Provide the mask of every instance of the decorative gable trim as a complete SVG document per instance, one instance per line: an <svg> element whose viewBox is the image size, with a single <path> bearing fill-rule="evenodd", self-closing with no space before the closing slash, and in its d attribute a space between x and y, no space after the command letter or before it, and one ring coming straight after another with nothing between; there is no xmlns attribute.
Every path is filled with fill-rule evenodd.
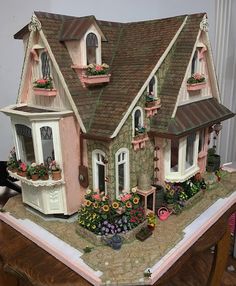
<svg viewBox="0 0 236 286"><path fill-rule="evenodd" d="M200 24L199 32L194 46L188 66L186 70L184 78L182 83L181 86L186 83L186 79L188 78L188 71L190 67L192 59L196 49L201 46L203 50L201 51L202 53L206 51L207 50L208 51L208 55L209 61L207 62L207 66L210 79L209 82L211 82L212 96L205 96L204 99L215 97L219 103L221 102L220 98L219 89L217 82L216 73L213 58L212 50L211 48L209 36L208 29L205 29L201 28L203 21L205 24L206 18L206 14L203 18L203 20ZM180 89L173 112L171 118L175 118L178 106L180 106L191 103L196 101L203 100L203 98L198 99L196 100L194 99L188 100L183 103L180 102L181 94L181 89ZM206 39L206 45L199 43L199 40L202 35L203 32Z"/></svg>
<svg viewBox="0 0 236 286"><path fill-rule="evenodd" d="M155 74L158 69L161 65L164 60L170 51L184 27L188 18L188 16L186 16L182 24L173 38L169 44L167 48L158 61L156 65L145 82L140 90L129 107L127 111L115 130L111 136L111 138L112 138L116 137L118 133L126 121L128 117L137 103L140 98L145 90L146 90L148 84L152 78Z"/></svg>

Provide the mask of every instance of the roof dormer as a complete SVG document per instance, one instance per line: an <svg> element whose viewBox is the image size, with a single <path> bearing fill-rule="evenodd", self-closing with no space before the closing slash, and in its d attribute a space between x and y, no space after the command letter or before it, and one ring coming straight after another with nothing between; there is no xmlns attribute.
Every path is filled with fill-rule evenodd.
<svg viewBox="0 0 236 286"><path fill-rule="evenodd" d="M73 67L83 67L89 64L101 64L102 60L101 49L102 41L106 41L105 36L101 30L94 16L89 16L91 17L86 17L68 20L63 23L61 32L60 37L60 41L64 42L67 48L73 63Z"/></svg>

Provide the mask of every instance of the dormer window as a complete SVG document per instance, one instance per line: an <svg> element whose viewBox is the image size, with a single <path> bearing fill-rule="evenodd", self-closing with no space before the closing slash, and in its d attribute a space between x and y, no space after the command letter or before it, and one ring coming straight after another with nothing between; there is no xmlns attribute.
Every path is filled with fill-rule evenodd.
<svg viewBox="0 0 236 286"><path fill-rule="evenodd" d="M50 60L47 52L45 51L44 50L41 54L40 58L41 60L41 70L42 78L49 78L51 77L50 66Z"/></svg>
<svg viewBox="0 0 236 286"><path fill-rule="evenodd" d="M98 39L96 35L93 33L89 33L86 38L86 46L87 58L87 62L88 66L90 64L98 63L97 58L98 43Z"/></svg>

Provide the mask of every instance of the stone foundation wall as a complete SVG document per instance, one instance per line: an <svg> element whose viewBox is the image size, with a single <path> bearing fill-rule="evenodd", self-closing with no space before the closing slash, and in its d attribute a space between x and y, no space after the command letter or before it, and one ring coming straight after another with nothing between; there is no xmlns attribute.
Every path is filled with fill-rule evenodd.
<svg viewBox="0 0 236 286"><path fill-rule="evenodd" d="M97 246L106 245L107 243L103 240L103 236L105 239L109 239L114 235L109 235L105 236L97 235L93 233L85 228L81 226L77 223L76 229L76 233L80 236L81 236L93 244ZM140 228L147 226L147 221L145 220L144 222L139 225L135 228L131 230L126 233L119 233L119 237L120 235L122 238L123 243L131 242L131 241L135 239L135 235L142 229Z"/></svg>

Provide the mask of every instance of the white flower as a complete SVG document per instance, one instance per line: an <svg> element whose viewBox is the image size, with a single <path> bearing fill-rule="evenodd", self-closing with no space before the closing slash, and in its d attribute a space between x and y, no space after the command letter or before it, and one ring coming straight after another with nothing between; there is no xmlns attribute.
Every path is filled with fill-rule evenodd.
<svg viewBox="0 0 236 286"><path fill-rule="evenodd" d="M136 193L137 192L137 188L135 187L134 187L131 189L132 193Z"/></svg>
<svg viewBox="0 0 236 286"><path fill-rule="evenodd" d="M34 161L31 165L31 167L36 167L37 165Z"/></svg>
<svg viewBox="0 0 236 286"><path fill-rule="evenodd" d="M92 191L89 189L87 189L86 192L86 194L89 194L87 195L91 194Z"/></svg>

